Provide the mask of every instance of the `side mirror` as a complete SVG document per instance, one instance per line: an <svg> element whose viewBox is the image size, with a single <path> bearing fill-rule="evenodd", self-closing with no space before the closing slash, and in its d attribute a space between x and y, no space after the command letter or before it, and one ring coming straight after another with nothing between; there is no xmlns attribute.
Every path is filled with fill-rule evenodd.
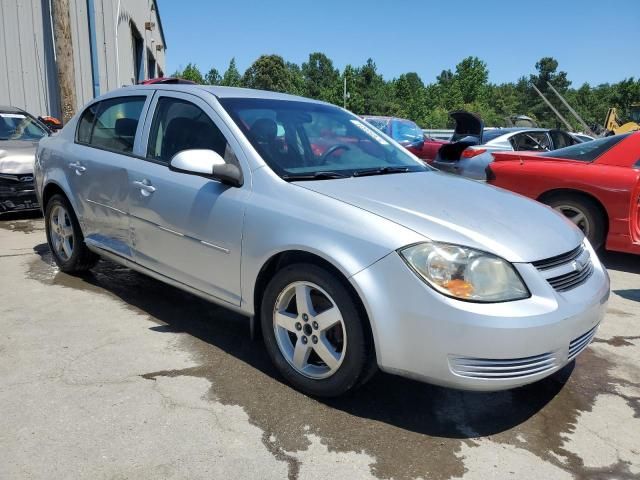
<svg viewBox="0 0 640 480"><path fill-rule="evenodd" d="M58 119L54 117L48 116L41 117L43 116L37 118L41 122L51 130L54 131L60 130L63 126L61 121Z"/></svg>
<svg viewBox="0 0 640 480"><path fill-rule="evenodd" d="M200 149L193 149L179 152L171 159L169 166L170 170L180 173L200 176L217 180L225 184L237 187L243 186L243 178L241 170L235 165L226 163L222 157L216 152L212 150Z"/></svg>

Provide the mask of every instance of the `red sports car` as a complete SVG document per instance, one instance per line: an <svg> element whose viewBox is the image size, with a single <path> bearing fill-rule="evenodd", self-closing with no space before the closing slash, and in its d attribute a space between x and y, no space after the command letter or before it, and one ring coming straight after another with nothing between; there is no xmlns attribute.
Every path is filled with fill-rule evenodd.
<svg viewBox="0 0 640 480"><path fill-rule="evenodd" d="M603 138L540 154L529 152L514 152L494 153L495 160L487 169L488 183L513 191L542 202L563 213L584 232L594 247L604 246L609 250L640 254L640 132Z"/></svg>

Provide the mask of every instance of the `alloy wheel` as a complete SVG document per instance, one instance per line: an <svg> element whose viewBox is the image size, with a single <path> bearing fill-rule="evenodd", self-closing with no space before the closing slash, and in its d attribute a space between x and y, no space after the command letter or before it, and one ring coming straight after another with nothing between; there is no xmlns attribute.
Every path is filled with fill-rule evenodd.
<svg viewBox="0 0 640 480"><path fill-rule="evenodd" d="M558 205L553 208L557 211L561 213L566 217L573 223L588 237L590 233L591 227L589 220L587 216L583 211L576 207L571 205Z"/></svg>
<svg viewBox="0 0 640 480"><path fill-rule="evenodd" d="M51 213L49 222L51 243L55 254L64 262L68 261L73 254L74 244L74 233L69 214L65 208L60 205L56 205Z"/></svg>
<svg viewBox="0 0 640 480"><path fill-rule="evenodd" d="M292 283L285 287L278 297L273 312L273 326L277 343L280 351L288 363L299 373L309 378L316 379L328 378L338 370L344 359L347 346L346 328L339 308L326 291L311 282L301 281Z"/></svg>

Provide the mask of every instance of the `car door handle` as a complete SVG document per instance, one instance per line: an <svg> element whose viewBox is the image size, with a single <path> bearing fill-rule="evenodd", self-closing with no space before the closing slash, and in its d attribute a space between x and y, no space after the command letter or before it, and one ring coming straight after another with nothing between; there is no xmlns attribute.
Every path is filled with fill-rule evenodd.
<svg viewBox="0 0 640 480"><path fill-rule="evenodd" d="M80 175L86 171L86 167L82 166L80 163L76 162L73 162L68 164L69 168L75 170L76 174Z"/></svg>
<svg viewBox="0 0 640 480"><path fill-rule="evenodd" d="M142 194L147 196L155 192L156 188L152 186L148 180L144 180L142 181L134 181L133 184L139 188L140 188Z"/></svg>

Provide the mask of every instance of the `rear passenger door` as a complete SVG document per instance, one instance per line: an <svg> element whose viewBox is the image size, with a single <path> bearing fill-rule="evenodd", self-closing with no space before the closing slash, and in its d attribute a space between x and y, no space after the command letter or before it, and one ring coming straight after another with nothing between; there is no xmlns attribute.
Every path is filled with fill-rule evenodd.
<svg viewBox="0 0 640 480"><path fill-rule="evenodd" d="M124 257L132 258L131 251L127 200L128 190L128 170L141 138L143 113L150 103L151 93L142 92L138 90L113 98L106 99L89 106L82 114L77 127L75 143L67 157L67 177L75 200L77 213L82 225L86 242Z"/></svg>
<svg viewBox="0 0 640 480"><path fill-rule="evenodd" d="M158 90L145 124L144 135L147 145L145 159L138 159L129 172L129 204L136 262L158 273L235 305L240 305L240 251L245 204L250 191L250 175L239 144L211 106L196 95ZM237 164L243 172L245 180L243 187L236 188L208 178L171 171L168 167L170 160L176 153L189 149L208 149L216 151L227 161Z"/></svg>

